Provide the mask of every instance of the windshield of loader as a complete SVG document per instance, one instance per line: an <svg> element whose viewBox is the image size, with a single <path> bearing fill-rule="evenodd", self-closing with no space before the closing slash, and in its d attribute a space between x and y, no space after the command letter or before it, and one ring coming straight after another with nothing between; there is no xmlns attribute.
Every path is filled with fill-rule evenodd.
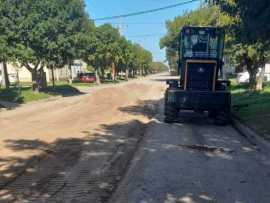
<svg viewBox="0 0 270 203"><path fill-rule="evenodd" d="M181 44L181 53L182 57L187 58L203 58L222 59L223 51L224 36L223 32L219 29L217 28L208 28L190 27L186 27L182 29Z"/></svg>

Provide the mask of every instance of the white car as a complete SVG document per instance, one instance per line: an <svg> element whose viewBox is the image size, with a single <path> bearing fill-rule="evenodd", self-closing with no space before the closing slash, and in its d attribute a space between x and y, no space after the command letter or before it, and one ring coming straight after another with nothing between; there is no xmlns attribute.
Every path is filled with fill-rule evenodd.
<svg viewBox="0 0 270 203"><path fill-rule="evenodd" d="M239 84L244 83L248 83L249 81L250 76L248 72L246 71L244 72L238 73L237 76L237 81ZM260 67L259 70L257 74L258 77L259 75L262 70ZM268 78L266 73L265 75L265 79L263 80L268 81Z"/></svg>
<svg viewBox="0 0 270 203"><path fill-rule="evenodd" d="M248 72L246 71L247 72L238 73L237 76L237 82L241 84L242 83L248 83L249 81L249 77L250 77Z"/></svg>

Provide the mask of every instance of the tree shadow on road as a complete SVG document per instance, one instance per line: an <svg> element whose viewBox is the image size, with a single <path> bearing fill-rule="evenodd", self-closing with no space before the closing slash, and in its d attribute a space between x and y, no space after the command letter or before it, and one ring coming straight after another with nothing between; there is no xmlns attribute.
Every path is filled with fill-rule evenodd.
<svg viewBox="0 0 270 203"><path fill-rule="evenodd" d="M127 169L130 162L143 135L146 125L138 120L131 120L130 122L107 125L102 125L101 129L97 129L95 133L84 131L85 137L80 139L76 138L60 139L52 143L47 143L40 140L5 140L6 147L17 153L25 153L36 154L26 158L20 158L15 156L6 158L2 155L0 162L1 175L0 176L0 202L22 202L27 201L50 202L64 202L67 200L71 202L104 202L108 199Z"/></svg>
<svg viewBox="0 0 270 203"><path fill-rule="evenodd" d="M159 99L161 100L144 100L139 102L135 105L126 107L123 107L119 108L120 111L134 115L141 115L149 117L147 118L152 118L154 117L160 121L161 122L165 121L163 116L161 116L165 113L163 112L164 106L164 99ZM213 119L209 119L207 113L196 113L192 111L180 111L176 123L182 123L198 125L213 125L214 122ZM159 110L159 116L154 116L156 115Z"/></svg>
<svg viewBox="0 0 270 203"><path fill-rule="evenodd" d="M48 87L43 91L51 95L55 95L64 97L68 97L81 95L85 94L81 92L76 88L69 85L57 85L57 86L53 88L54 87Z"/></svg>
<svg viewBox="0 0 270 203"><path fill-rule="evenodd" d="M119 108L120 111L134 115L142 115L147 117L150 118L154 117L157 113L159 106L162 100L141 100L135 105L124 107Z"/></svg>

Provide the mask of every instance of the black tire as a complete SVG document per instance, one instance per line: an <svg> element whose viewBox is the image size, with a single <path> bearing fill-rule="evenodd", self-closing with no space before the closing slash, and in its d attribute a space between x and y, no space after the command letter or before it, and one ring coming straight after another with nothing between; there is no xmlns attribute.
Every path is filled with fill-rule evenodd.
<svg viewBox="0 0 270 203"><path fill-rule="evenodd" d="M227 125L231 123L231 116L230 111L226 110L222 111L217 112L217 114L215 118L215 124L222 126L223 126Z"/></svg>
<svg viewBox="0 0 270 203"><path fill-rule="evenodd" d="M217 115L216 111L213 110L208 112L208 117L214 119L215 119Z"/></svg>
<svg viewBox="0 0 270 203"><path fill-rule="evenodd" d="M175 106L170 104L166 104L165 107L165 123L172 123L176 121L178 116L179 111Z"/></svg>

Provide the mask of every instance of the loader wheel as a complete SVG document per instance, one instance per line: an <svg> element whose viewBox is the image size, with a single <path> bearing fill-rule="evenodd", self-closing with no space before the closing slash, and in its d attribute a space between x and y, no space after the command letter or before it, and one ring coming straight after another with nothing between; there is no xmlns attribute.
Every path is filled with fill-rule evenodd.
<svg viewBox="0 0 270 203"><path fill-rule="evenodd" d="M213 110L208 112L208 117L210 118L214 118L215 119L217 115L216 111Z"/></svg>
<svg viewBox="0 0 270 203"><path fill-rule="evenodd" d="M179 111L178 110L176 107L170 104L166 104L168 105L165 105L165 123L172 123L176 121L178 116Z"/></svg>
<svg viewBox="0 0 270 203"><path fill-rule="evenodd" d="M215 119L215 123L218 125L224 126L230 124L231 122L231 115L229 110L225 110L217 112Z"/></svg>

